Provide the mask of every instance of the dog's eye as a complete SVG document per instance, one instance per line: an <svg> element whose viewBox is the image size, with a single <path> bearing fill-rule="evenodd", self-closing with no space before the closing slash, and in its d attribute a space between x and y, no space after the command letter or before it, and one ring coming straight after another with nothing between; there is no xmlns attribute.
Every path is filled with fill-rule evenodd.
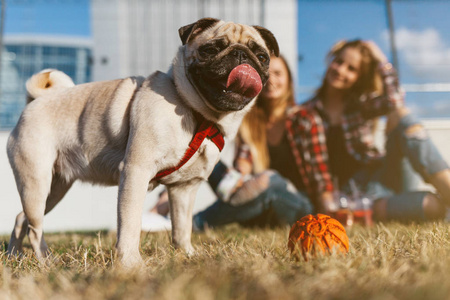
<svg viewBox="0 0 450 300"><path fill-rule="evenodd" d="M219 53L219 49L215 47L211 46L206 47L202 48L201 47L200 51L202 54L211 55L215 55Z"/></svg>
<svg viewBox="0 0 450 300"><path fill-rule="evenodd" d="M258 54L260 55L257 55L258 60L262 63L266 63L268 60L268 59L267 55L263 54Z"/></svg>

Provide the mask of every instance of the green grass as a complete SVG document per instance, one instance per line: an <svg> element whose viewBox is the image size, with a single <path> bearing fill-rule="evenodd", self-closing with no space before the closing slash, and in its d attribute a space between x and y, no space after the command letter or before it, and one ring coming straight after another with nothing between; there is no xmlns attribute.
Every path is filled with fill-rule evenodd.
<svg viewBox="0 0 450 300"><path fill-rule="evenodd" d="M437 223L401 225L396 223L378 224L369 229L357 226L348 230L350 241L350 252L346 255L322 256L307 262L292 260L286 247L289 228L267 229L248 229L237 226L230 226L193 235L193 243L199 254L190 258L170 246L170 235L166 233L143 233L141 237L141 249L146 265L141 273L127 274L115 268L114 254L115 233L101 232L46 234L46 240L52 251L55 262L48 265L41 265L34 259L29 244L25 243L25 256L16 260L6 259L5 248L9 237L0 237L2 244L0 274L0 299L206 299L413 299L450 299L450 246L449 223Z"/></svg>

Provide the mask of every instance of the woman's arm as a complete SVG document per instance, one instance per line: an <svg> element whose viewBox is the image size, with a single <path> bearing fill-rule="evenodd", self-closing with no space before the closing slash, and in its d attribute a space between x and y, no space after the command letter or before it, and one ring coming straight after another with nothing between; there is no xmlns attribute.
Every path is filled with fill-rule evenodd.
<svg viewBox="0 0 450 300"><path fill-rule="evenodd" d="M233 162L234 168L226 166L222 161L219 161L214 168L208 179L208 182L215 194L224 202L228 202L231 196L240 187L241 187L247 176L252 173L252 161L250 147L237 138L236 141L236 153L234 163Z"/></svg>
<svg viewBox="0 0 450 300"><path fill-rule="evenodd" d="M316 195L320 203L324 192L333 192L333 185L330 172L329 173L328 158L324 126L321 118L313 109L303 107L290 116L287 125L287 133L296 158L300 175L309 196Z"/></svg>
<svg viewBox="0 0 450 300"><path fill-rule="evenodd" d="M252 156L250 148L250 146L242 141L241 139L237 138L236 141L236 151L235 158L233 164L235 169L239 171L242 175L248 175L252 173L253 173L253 169Z"/></svg>
<svg viewBox="0 0 450 300"><path fill-rule="evenodd" d="M319 115L314 114L311 124L311 128L307 132L307 138L309 146L308 151L310 155L309 162L311 166L312 172L315 183L315 190L314 192L317 196L318 211L324 213L329 213L331 210L331 206L333 202L332 196L334 188L328 162L328 150L326 144L325 130Z"/></svg>
<svg viewBox="0 0 450 300"><path fill-rule="evenodd" d="M379 62L377 71L381 78L383 86L383 90L381 95L375 92L371 94L362 96L360 100L362 114L364 118L369 119L387 114L391 111L403 106L404 102L404 92L400 86L396 70L388 61L386 57L376 44L371 41L365 42L375 59Z"/></svg>

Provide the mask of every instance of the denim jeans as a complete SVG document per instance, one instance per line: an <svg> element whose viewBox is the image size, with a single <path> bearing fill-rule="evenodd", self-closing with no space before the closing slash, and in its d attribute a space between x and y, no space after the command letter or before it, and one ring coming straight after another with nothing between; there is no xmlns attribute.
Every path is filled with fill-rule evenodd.
<svg viewBox="0 0 450 300"><path fill-rule="evenodd" d="M233 206L220 200L218 200L205 210L196 214L193 219L195 228L202 230L206 224L211 227L215 227L232 223L237 222L245 226L268 226L291 225L300 218L308 214L312 213L312 207L309 199L304 193L296 191L290 183L276 172L270 178L269 187L265 190L254 199L239 206Z"/></svg>
<svg viewBox="0 0 450 300"><path fill-rule="evenodd" d="M416 190L417 184L417 174L427 183L431 175L448 168L448 166L424 129L409 133L407 128L413 125L420 124L417 118L410 114L400 120L399 125L389 133L386 143L386 155L378 167L370 167L364 168L353 177L358 186L364 191L367 196L373 199L387 198L387 212L388 218L397 220L418 219L425 219L422 207L423 200L427 193Z"/></svg>

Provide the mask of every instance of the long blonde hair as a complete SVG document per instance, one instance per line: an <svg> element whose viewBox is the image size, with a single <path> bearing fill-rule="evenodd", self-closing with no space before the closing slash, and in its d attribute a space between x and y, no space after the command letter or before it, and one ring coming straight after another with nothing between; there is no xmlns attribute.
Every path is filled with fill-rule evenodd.
<svg viewBox="0 0 450 300"><path fill-rule="evenodd" d="M349 40L351 41L342 40L333 45L326 57L326 61L328 66L347 48L353 48L359 51L361 55L361 59L360 72L357 80L351 90L349 96L351 101L355 101L365 94L369 94L373 92L382 93L383 89L382 79L377 69L379 62L374 56L372 52L365 42L359 39ZM321 85L317 91L319 97L323 96L326 86L326 75L329 70L328 67Z"/></svg>
<svg viewBox="0 0 450 300"><path fill-rule="evenodd" d="M267 125L269 117L271 113L264 104L265 102L271 100L259 95L255 105L243 120L239 130L239 138L250 147L250 151L252 156L253 166L253 171L257 173L267 169L270 165L270 161L267 143ZM279 103L287 103L289 108L295 104L294 91L294 86L290 69L286 60L282 55L277 58L281 59L286 69L288 76L288 87L287 91Z"/></svg>

